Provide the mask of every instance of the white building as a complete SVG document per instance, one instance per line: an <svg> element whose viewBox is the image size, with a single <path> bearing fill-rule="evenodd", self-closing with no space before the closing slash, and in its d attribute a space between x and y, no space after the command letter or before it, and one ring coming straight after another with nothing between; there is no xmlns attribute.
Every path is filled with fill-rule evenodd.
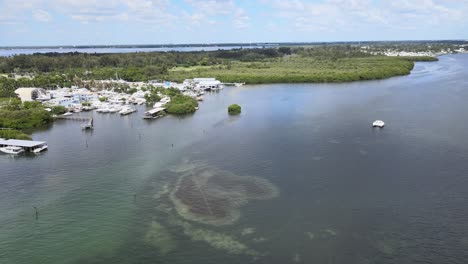
<svg viewBox="0 0 468 264"><path fill-rule="evenodd" d="M37 99L42 99L46 97L46 92L44 89L40 88L35 88L31 87L27 88L28 87L23 87L15 90L15 92L21 100L23 102L29 101L33 101Z"/></svg>
<svg viewBox="0 0 468 264"><path fill-rule="evenodd" d="M195 89L202 90L211 90L222 89L222 83L214 78L194 78L193 80L195 84Z"/></svg>

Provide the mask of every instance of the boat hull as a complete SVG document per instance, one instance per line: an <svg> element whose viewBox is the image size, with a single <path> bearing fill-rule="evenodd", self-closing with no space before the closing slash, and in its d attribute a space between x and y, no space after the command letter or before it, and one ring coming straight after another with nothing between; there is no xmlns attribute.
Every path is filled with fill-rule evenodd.
<svg viewBox="0 0 468 264"><path fill-rule="evenodd" d="M21 150L17 151L11 150L7 148L0 148L0 152L7 154L18 155L24 153L24 150Z"/></svg>

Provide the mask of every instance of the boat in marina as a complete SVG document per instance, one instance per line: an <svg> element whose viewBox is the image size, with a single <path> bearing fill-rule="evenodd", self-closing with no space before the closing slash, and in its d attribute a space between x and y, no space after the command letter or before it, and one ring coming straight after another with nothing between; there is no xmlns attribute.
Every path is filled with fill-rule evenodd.
<svg viewBox="0 0 468 264"><path fill-rule="evenodd" d="M118 106L112 106L108 108L108 112L111 113L116 113L120 111L121 111L122 108Z"/></svg>
<svg viewBox="0 0 468 264"><path fill-rule="evenodd" d="M109 113L109 108L105 107L100 107L102 108L98 108L96 111L96 112L101 113Z"/></svg>
<svg viewBox="0 0 468 264"><path fill-rule="evenodd" d="M48 149L48 145L46 144L44 144L40 146L39 147L34 149L33 152L33 153L37 154L42 152Z"/></svg>
<svg viewBox="0 0 468 264"><path fill-rule="evenodd" d="M125 106L118 112L122 115L127 115L133 113L137 111L137 109L129 106Z"/></svg>
<svg viewBox="0 0 468 264"><path fill-rule="evenodd" d="M0 151L6 154L11 154L16 155L20 154L24 152L24 149L20 147L16 146L8 146L0 148Z"/></svg>
<svg viewBox="0 0 468 264"><path fill-rule="evenodd" d="M84 131L85 130L93 129L93 125L90 123L85 123L81 125L81 127Z"/></svg>
<svg viewBox="0 0 468 264"><path fill-rule="evenodd" d="M74 114L70 112L65 112L67 113L62 114L62 116L69 116Z"/></svg>

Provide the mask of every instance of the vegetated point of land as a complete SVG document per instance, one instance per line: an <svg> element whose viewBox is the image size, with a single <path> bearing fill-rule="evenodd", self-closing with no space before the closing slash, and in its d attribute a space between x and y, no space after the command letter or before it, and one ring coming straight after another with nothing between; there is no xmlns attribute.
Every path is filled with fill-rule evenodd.
<svg viewBox="0 0 468 264"><path fill-rule="evenodd" d="M19 87L34 87L49 88L77 86L82 86L84 80L120 79L128 81L164 80L181 82L185 79L200 77L213 77L225 82L240 82L249 84L270 83L331 82L342 82L379 79L409 74L414 66L414 60L420 60L429 61L438 59L433 57L395 57L385 56L375 50L364 50L360 47L348 45L338 45L334 46L292 47L245 49L187 52L150 52L107 54L65 53L51 53L27 55L18 55L10 57L0 57L0 97L14 96L14 90Z"/></svg>

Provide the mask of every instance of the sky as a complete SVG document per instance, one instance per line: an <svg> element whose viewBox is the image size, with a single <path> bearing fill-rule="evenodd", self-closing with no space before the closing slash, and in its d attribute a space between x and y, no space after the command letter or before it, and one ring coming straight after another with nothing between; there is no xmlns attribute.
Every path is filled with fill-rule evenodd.
<svg viewBox="0 0 468 264"><path fill-rule="evenodd" d="M281 42L361 41L372 40L415 40L468 39L468 0L223 0L0 0L0 46L69 45L155 44Z"/></svg>

